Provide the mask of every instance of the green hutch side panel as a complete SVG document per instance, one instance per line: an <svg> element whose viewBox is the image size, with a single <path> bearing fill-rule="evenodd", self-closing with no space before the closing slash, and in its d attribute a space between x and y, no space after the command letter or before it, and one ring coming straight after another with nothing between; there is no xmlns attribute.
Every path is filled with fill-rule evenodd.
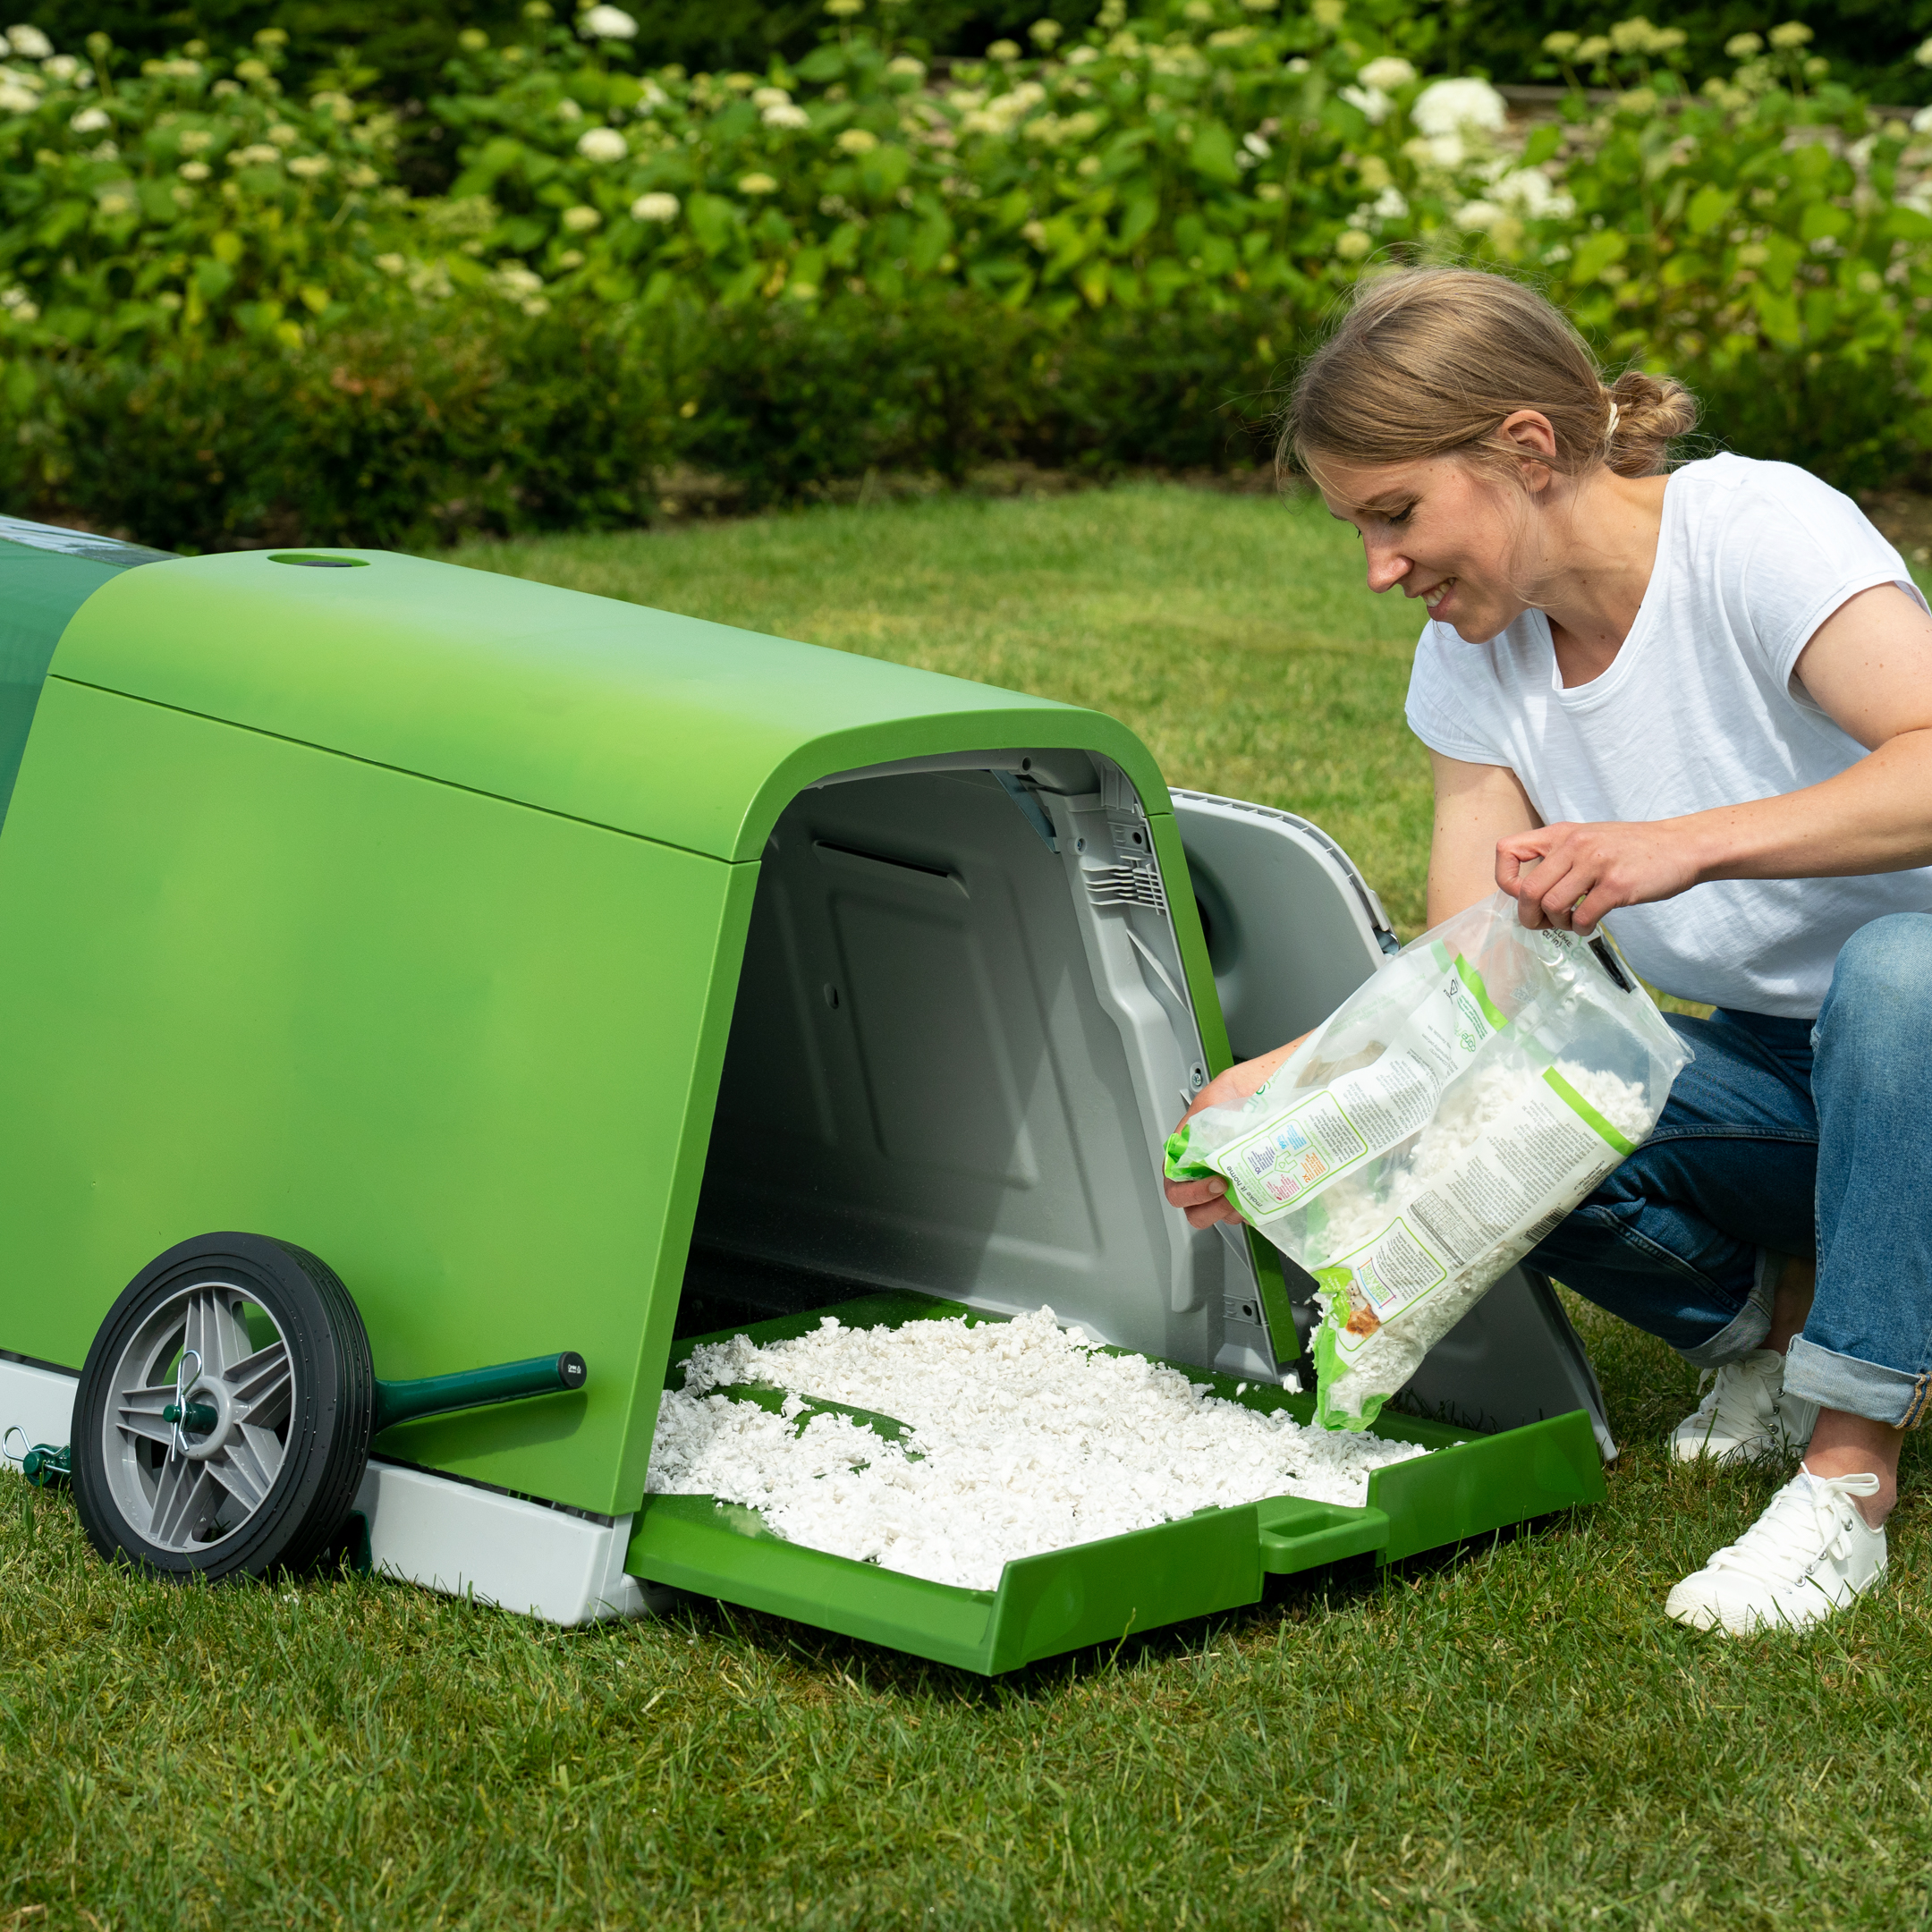
<svg viewBox="0 0 1932 1932"><path fill-rule="evenodd" d="M225 1227L267 1233L312 1248L342 1273L364 1311L379 1373L409 1377L575 1347L595 1371L583 1394L422 1422L380 1440L383 1452L606 1514L631 1508L640 1490L756 871L56 679L47 686L0 851L0 1000L16 1025L0 1069L0 1249L11 1350L76 1369L113 1296L154 1255L184 1236Z"/></svg>

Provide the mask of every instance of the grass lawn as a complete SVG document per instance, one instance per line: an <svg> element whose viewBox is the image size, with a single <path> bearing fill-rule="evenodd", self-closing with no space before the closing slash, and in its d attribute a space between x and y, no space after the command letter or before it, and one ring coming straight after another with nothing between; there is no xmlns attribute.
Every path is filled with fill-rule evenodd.
<svg viewBox="0 0 1932 1932"><path fill-rule="evenodd" d="M694 1603L670 1619L568 1633L368 1579L184 1592L108 1572L86 1552L67 1500L0 1483L0 1754L12 1790L0 1823L0 1928L560 1926L1419 1928L1908 1927L1932 1917L1932 1618L1926 1606L1925 1452L1912 1440L1887 1589L1818 1633L1739 1642L1692 1637L1660 1616L1668 1585L1750 1521L1781 1474L1704 1474L1667 1466L1658 1438L1690 1402L1693 1378L1666 1350L1582 1311L1623 1451L1603 1506L1380 1574L1360 1563L1284 1585L1258 1608L983 1682L800 1627ZM1360 591L1351 538L1310 506L1139 488L1068 498L827 513L646 537L566 539L466 551L464 560L1104 706L1144 733L1172 779L1303 810L1347 843L1408 929L1420 923L1427 774L1399 722L1412 620Z"/></svg>

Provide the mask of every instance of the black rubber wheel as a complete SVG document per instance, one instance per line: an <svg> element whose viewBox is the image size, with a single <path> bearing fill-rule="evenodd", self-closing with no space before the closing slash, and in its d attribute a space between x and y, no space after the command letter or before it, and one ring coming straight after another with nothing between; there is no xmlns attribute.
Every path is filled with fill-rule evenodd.
<svg viewBox="0 0 1932 1932"><path fill-rule="evenodd" d="M301 1248L259 1235L219 1232L179 1243L146 1267L116 1300L91 1344L77 1393L72 1451L74 1497L84 1529L100 1554L174 1577L262 1576L305 1567L335 1541L366 1469L374 1417L375 1380L367 1335L352 1296L326 1264Z"/></svg>

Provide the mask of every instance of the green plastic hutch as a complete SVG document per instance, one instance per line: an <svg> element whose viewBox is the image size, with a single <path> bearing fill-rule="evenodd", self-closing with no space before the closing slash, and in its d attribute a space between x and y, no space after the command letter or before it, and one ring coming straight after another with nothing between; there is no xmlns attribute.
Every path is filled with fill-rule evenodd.
<svg viewBox="0 0 1932 1932"><path fill-rule="evenodd" d="M1155 1180L1172 1120L1216 1070L1321 1018L1394 945L1377 902L1334 843L1292 815L1169 790L1135 735L1097 712L491 573L382 552L242 553L175 560L64 531L0 523L0 1005L13 1030L0 1072L0 1423L60 1441L90 1341L122 1287L170 1245L205 1229L253 1230L311 1250L349 1286L383 1374L421 1377L569 1345L589 1365L577 1393L400 1425L377 1436L356 1502L379 1566L564 1623L645 1609L664 1585L708 1593L985 1672L1258 1597L1265 1576L1368 1551L1389 1560L1601 1495L1602 1413L1587 1363L1546 1284L1513 1276L1440 1348L1385 1428L1438 1452L1379 1473L1361 1510L1282 1498L1010 1564L996 1593L952 1589L780 1542L749 1511L646 1491L657 1402L694 1336L741 1327L777 1334L833 1306L854 1322L1039 1307L1264 1404L1287 1403L1309 1318L1271 1250L1173 1215Z"/></svg>

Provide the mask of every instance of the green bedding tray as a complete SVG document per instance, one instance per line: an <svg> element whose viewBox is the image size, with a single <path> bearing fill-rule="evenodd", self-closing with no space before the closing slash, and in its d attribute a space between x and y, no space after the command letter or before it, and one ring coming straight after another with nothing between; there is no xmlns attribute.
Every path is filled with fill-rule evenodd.
<svg viewBox="0 0 1932 1932"><path fill-rule="evenodd" d="M1349 1507L1294 1497L1272 1498L1008 1563L994 1592L943 1585L788 1542L772 1533L756 1511L700 1496L649 1495L639 1513L625 1565L631 1574L989 1675L1073 1649L1258 1601L1266 1575L1302 1572L1368 1552L1384 1563L1605 1496L1606 1485L1589 1418L1580 1411L1487 1437L1385 1411L1373 1433L1430 1448L1431 1455L1371 1473L1365 1506ZM673 1349L665 1386L681 1384L683 1363L696 1345L739 1332L761 1343L805 1334L829 1314L852 1328L962 1316L975 1322L1003 1318L912 1293L878 1295L681 1343ZM1313 1396L1250 1385L1182 1364L1168 1364L1216 1394L1266 1414L1285 1408L1301 1423L1313 1419Z"/></svg>

